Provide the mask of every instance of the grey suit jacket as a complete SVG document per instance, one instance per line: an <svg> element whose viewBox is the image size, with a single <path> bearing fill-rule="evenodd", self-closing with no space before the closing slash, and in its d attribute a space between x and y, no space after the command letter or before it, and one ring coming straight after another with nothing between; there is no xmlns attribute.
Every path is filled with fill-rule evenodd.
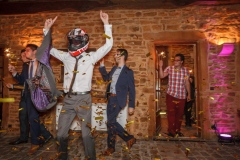
<svg viewBox="0 0 240 160"><path fill-rule="evenodd" d="M36 58L39 62L35 77L27 80L31 93L31 97L34 104L36 108L40 111L45 111L49 109L55 105L57 101L57 99L62 93L56 88L56 84L52 69L50 63L50 49L52 48L51 39L51 30L49 30L46 36L45 35L42 43L41 46L37 49ZM36 90L40 88L42 92L44 92L46 96L49 103L41 103L42 104L46 104L46 106L43 106L37 107L38 104L40 104L39 100L42 100L38 98L35 97L40 93L36 93ZM40 85L36 85L35 82L36 78L37 80L38 78Z"/></svg>

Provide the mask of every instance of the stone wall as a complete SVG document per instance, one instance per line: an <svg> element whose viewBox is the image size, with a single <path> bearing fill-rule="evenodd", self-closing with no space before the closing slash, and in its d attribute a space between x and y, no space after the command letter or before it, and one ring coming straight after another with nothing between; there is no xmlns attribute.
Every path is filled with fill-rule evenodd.
<svg viewBox="0 0 240 160"><path fill-rule="evenodd" d="M107 70L110 70L114 63L113 58L115 51L118 47L125 47L129 52L129 58L127 64L130 68L134 70L135 81L137 93L136 94L136 111L134 115L129 117L128 121L134 120L134 123L130 125L129 130L140 139L155 134L148 128L155 124L155 120L149 117L150 113L155 111L152 101L154 100L154 71L148 65L154 57L149 56L149 43L161 40L151 35L163 32L169 32L180 31L184 32L191 31L199 31L205 35L208 45L206 57L200 61L208 64L208 72L200 69L200 72L209 74L205 84L198 84L207 86L199 94L201 100L203 101L199 107L201 111L202 121L199 125L206 138L210 139L215 137L210 127L215 121L220 131L236 134L240 131L239 122L237 115L237 108L239 108L240 91L239 90L240 86L239 82L240 78L239 65L240 57L239 59L240 16L239 5L233 5L231 6L214 6L210 7L204 6L191 6L178 9L126 10L106 10L110 17L110 21L113 25L113 29L114 45L112 50L105 58ZM54 47L64 49L67 47L66 34L69 30L75 27L80 27L86 30L90 36L90 48L97 48L104 43L103 30L103 26L100 20L98 11L89 11L84 13L70 12L43 13L27 15L0 15L0 25L0 45L4 47L10 47L14 53L18 54L19 50L23 48L28 43L40 44L42 39L42 30L45 19L59 16L53 27L53 43ZM219 46L217 45L221 36L226 41L236 41L234 54L223 58L217 56ZM5 105L4 106L9 114L5 127L11 126L16 129L19 126L17 120L18 102ZM98 69L99 64L97 64L94 70L93 85L93 89L104 91L105 87L104 84L99 85L96 81L101 79ZM6 91L6 95L18 98L18 93ZM61 67L56 62L54 68ZM10 77L9 73L5 73L5 77ZM214 86L214 90L209 89ZM174 33L171 38L174 38Z"/></svg>

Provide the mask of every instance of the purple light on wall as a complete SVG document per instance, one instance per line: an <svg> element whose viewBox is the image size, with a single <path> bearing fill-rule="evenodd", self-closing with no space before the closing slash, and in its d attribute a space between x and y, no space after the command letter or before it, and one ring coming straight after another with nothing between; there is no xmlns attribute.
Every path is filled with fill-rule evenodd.
<svg viewBox="0 0 240 160"><path fill-rule="evenodd" d="M222 45L222 49L218 56L228 56L233 52L234 48L234 44L232 43L225 43Z"/></svg>

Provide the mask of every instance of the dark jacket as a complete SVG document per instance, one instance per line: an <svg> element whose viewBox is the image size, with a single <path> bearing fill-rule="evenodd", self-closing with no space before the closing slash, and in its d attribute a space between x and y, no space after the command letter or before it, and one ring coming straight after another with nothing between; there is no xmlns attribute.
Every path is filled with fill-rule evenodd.
<svg viewBox="0 0 240 160"><path fill-rule="evenodd" d="M125 107L126 105L127 99L127 95L129 95L128 106L128 107L133 108L135 108L135 88L134 79L134 75L132 70L125 66L124 66L119 76L115 88L116 86L116 94L118 102L121 108ZM99 70L102 76L104 81L110 81L112 80L112 76L114 73L117 67L118 66L114 66L108 74L105 67L100 67ZM107 94L109 91L110 87L111 83L110 82L107 88Z"/></svg>
<svg viewBox="0 0 240 160"><path fill-rule="evenodd" d="M29 63L27 62L25 63L23 63L22 70L21 74L18 73L14 76L12 77L15 79L19 82L18 85L23 85L24 87L24 92L27 88L28 90L28 88L27 84L26 79L28 79L28 73Z"/></svg>

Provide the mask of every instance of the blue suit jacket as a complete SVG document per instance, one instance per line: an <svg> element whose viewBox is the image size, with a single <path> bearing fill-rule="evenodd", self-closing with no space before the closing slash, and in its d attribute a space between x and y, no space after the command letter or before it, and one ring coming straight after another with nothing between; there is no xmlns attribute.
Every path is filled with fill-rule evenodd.
<svg viewBox="0 0 240 160"><path fill-rule="evenodd" d="M28 87L26 80L27 78L28 80L28 73L29 63L27 62L28 63L23 63L22 70L21 74L17 73L13 78L15 78L19 83L19 85L24 85L25 86L24 90L29 89L25 87Z"/></svg>
<svg viewBox="0 0 240 160"><path fill-rule="evenodd" d="M116 94L118 102L121 108L125 107L126 105L127 99L127 95L129 95L128 106L128 107L135 108L135 91L134 76L133 71L124 65L121 72L119 76L115 88L116 86ZM110 81L112 80L112 76L115 71L117 67L118 66L114 66L108 74L105 67L100 67L99 70L102 76L104 81ZM111 85L110 83L109 86ZM107 92L109 92L108 90Z"/></svg>

